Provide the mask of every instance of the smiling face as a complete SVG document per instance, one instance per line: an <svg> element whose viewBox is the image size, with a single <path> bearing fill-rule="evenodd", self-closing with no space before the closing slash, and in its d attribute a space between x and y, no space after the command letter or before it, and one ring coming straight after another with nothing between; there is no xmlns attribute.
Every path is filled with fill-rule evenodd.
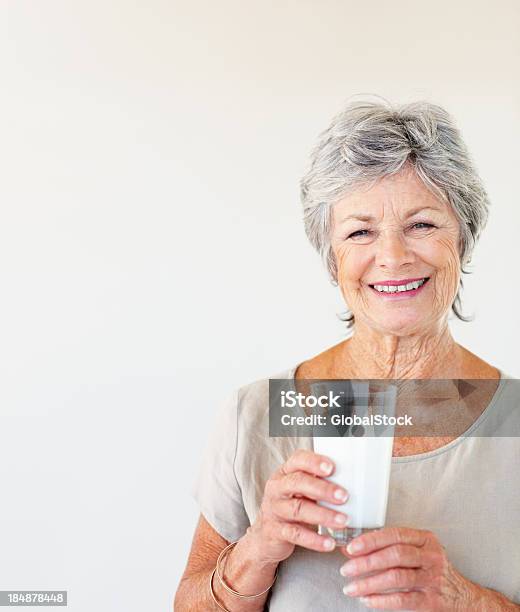
<svg viewBox="0 0 520 612"><path fill-rule="evenodd" d="M458 290L460 275L459 244L459 223L451 207L433 194L411 169L407 168L398 174L380 179L373 187L355 190L337 203L333 209L333 226L331 244L337 262L338 282L345 300L358 323L364 324L380 332L401 335L426 332L447 317ZM417 288L424 279L429 279Z"/></svg>

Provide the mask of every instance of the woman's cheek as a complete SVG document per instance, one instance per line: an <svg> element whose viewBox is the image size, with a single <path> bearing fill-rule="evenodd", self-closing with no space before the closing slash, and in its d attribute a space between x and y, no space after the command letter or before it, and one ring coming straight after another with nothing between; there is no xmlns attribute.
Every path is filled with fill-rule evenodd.
<svg viewBox="0 0 520 612"><path fill-rule="evenodd" d="M351 254L351 250L347 244L343 244L337 249L335 253L338 271L338 282L344 298L347 299L347 295L351 292L354 279L352 275L355 269L349 256Z"/></svg>
<svg viewBox="0 0 520 612"><path fill-rule="evenodd" d="M336 261L337 268L338 274L338 283L340 284L345 281L346 276L346 272L348 269L345 262L347 257L347 249L346 245L343 245L338 248L334 249L334 254Z"/></svg>
<svg viewBox="0 0 520 612"><path fill-rule="evenodd" d="M460 275L460 262L456 239L455 241L451 235L437 240L433 251L437 257L436 258L435 267L436 271L434 279L434 300L435 308L441 312L450 309L458 290Z"/></svg>
<svg viewBox="0 0 520 612"><path fill-rule="evenodd" d="M353 245L345 244L337 251L338 277L338 282L344 300L348 307L355 314L368 307L368 301L362 285L361 280L364 276L367 265L365 253L362 249Z"/></svg>

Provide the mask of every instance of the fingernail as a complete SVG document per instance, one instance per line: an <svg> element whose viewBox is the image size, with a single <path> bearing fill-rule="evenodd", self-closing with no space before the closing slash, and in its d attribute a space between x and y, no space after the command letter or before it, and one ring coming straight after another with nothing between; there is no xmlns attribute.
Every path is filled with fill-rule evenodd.
<svg viewBox="0 0 520 612"><path fill-rule="evenodd" d="M355 575L356 571L356 567L354 562L348 562L342 566L340 572L343 576Z"/></svg>
<svg viewBox="0 0 520 612"><path fill-rule="evenodd" d="M335 541L332 539L326 539L323 543L323 547L327 550L331 550L333 547L334 549Z"/></svg>
<svg viewBox="0 0 520 612"><path fill-rule="evenodd" d="M340 489L336 489L334 493L334 497L335 499L340 501L345 502L348 496L348 493Z"/></svg>
<svg viewBox="0 0 520 612"><path fill-rule="evenodd" d="M362 542L355 540L348 544L347 548L347 552L350 554L357 553L355 552L359 552L364 549L363 548L364 546Z"/></svg>
<svg viewBox="0 0 520 612"><path fill-rule="evenodd" d="M350 583L346 585L343 589L344 594L349 595L351 595L355 593L357 589L357 587L355 583Z"/></svg>
<svg viewBox="0 0 520 612"><path fill-rule="evenodd" d="M335 523L336 523L339 525L346 525L348 522L348 518L346 515L342 514L337 514L334 519Z"/></svg>
<svg viewBox="0 0 520 612"><path fill-rule="evenodd" d="M320 468L323 473L328 475L329 474L331 473L332 469L333 466L329 463L325 462L323 462L320 464Z"/></svg>

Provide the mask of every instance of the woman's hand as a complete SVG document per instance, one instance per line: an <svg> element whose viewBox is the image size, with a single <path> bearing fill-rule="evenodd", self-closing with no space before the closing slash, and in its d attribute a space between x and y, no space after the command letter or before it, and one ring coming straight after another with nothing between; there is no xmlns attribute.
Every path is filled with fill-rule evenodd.
<svg viewBox="0 0 520 612"><path fill-rule="evenodd" d="M319 524L335 529L343 528L347 523L347 515L316 504L318 500L325 501L336 504L343 504L349 495L346 490L324 479L332 474L335 466L330 458L299 448L289 458L267 481L261 506L255 522L248 530L247 537L254 540L256 553L264 564L280 562L289 557L297 545L316 551L331 551L336 544L332 538L320 535L306 526Z"/></svg>
<svg viewBox="0 0 520 612"><path fill-rule="evenodd" d="M348 596L361 597L360 601L368 607L377 609L440 612L490 610L517 610L517 606L498 593L479 586L463 577L450 563L442 546L435 535L428 531L404 528L390 527L357 536L342 553L351 558L340 569L341 574L350 578L344 591ZM377 573L366 578L361 575L373 572ZM398 592L384 593L387 589Z"/></svg>

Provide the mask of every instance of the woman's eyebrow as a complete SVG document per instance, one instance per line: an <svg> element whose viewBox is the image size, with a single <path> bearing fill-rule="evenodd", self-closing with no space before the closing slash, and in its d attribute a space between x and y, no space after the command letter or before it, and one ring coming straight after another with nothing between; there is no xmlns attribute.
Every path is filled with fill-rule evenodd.
<svg viewBox="0 0 520 612"><path fill-rule="evenodd" d="M343 218L341 221L342 222L352 219L358 220L366 222L373 221L374 219L373 215L359 214L352 214ZM431 206L427 206L425 207L418 207L410 210L405 214L405 218L408 218L418 213L426 210L430 210L438 212L442 212L439 208Z"/></svg>

